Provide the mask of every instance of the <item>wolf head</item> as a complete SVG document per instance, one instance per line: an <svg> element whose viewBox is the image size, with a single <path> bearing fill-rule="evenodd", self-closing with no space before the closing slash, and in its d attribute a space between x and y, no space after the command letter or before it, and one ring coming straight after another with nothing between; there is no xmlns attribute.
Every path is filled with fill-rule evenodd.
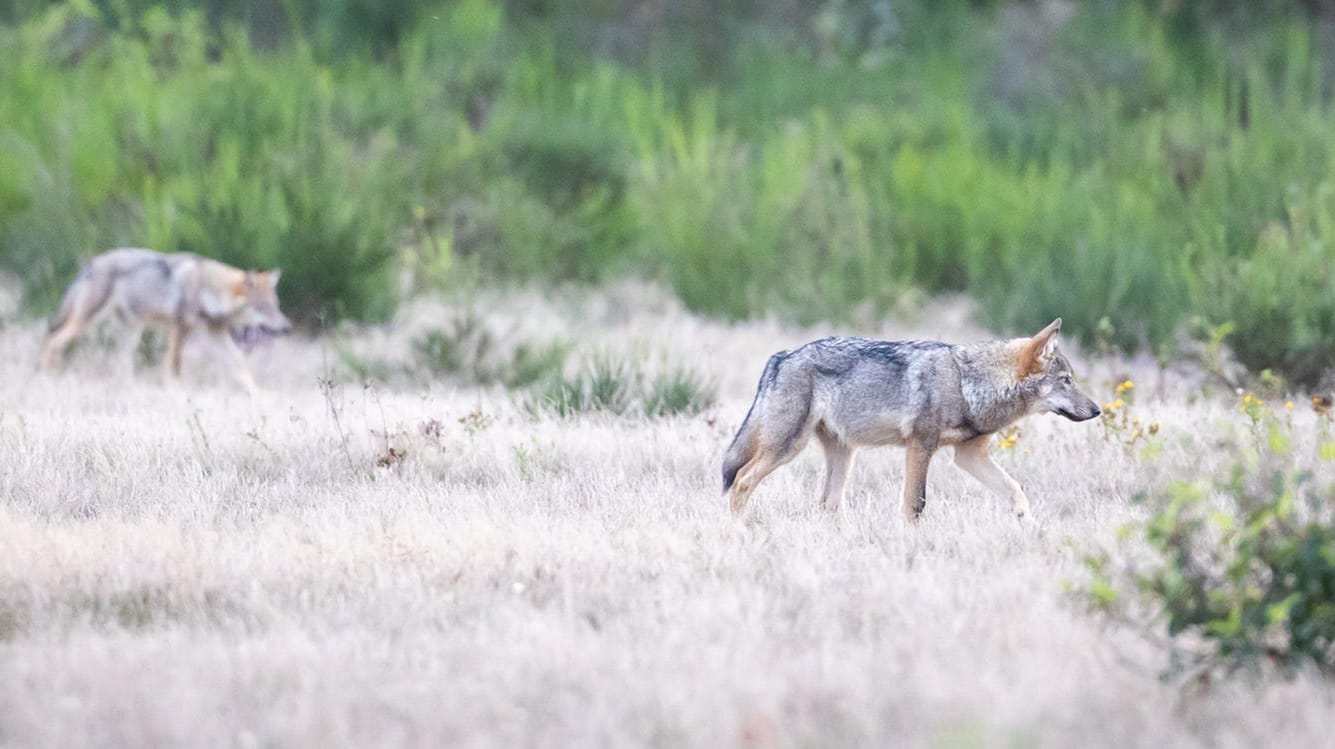
<svg viewBox="0 0 1335 749"><path fill-rule="evenodd" d="M276 336L288 334L293 326L280 309L276 289L282 270L276 269L271 271L233 271L239 275L226 284L221 294L213 293L202 295L201 305L207 315L225 325L238 345L248 350Z"/></svg>
<svg viewBox="0 0 1335 749"><path fill-rule="evenodd" d="M241 324L245 327L254 327L269 335L283 335L289 333L292 327L290 322L280 309L277 294L277 285L281 276L281 268L265 272L249 271L245 274L244 289L244 303L241 308Z"/></svg>
<svg viewBox="0 0 1335 749"><path fill-rule="evenodd" d="M1074 421L1084 421L1099 416L1101 411L1095 402L1074 386L1071 366L1068 360L1057 348L1057 336L1062 322L1061 318L1057 318L1035 336L1022 342L1018 355L1019 377L1035 385L1039 399L1034 403L1033 410L1055 413Z"/></svg>

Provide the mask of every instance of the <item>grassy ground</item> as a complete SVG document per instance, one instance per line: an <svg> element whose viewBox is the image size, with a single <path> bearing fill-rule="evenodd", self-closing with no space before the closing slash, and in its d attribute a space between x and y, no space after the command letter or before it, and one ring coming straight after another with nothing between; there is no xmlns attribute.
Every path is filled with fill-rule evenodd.
<svg viewBox="0 0 1335 749"><path fill-rule="evenodd" d="M87 349L60 378L34 376L38 327L11 324L0 336L0 746L640 745L1183 746L1316 746L1327 737L1334 693L1314 677L1260 687L1229 682L1192 697L1156 677L1164 656L1136 634L1095 619L1064 591L1066 581L1081 581L1083 550L1112 543L1115 527L1138 514L1131 497L1170 470L1217 468L1204 433L1239 419L1231 401L1187 398L1197 383L1119 362L1077 362L1084 384L1099 401L1128 370L1138 379L1140 414L1163 421L1162 455L1151 461L1103 440L1100 426L1031 416L1017 445L998 457L1028 490L1041 526L1025 529L942 455L932 467L928 512L919 527L905 527L897 512L901 452L892 448L861 455L843 514L829 518L815 507L823 463L815 448L761 486L749 528L729 520L719 490L718 464L769 353L831 331L755 323L731 326L695 319L646 290L630 288L591 300L515 297L480 301L484 316L505 331L518 319L586 348L668 359L707 373L719 383L720 405L692 418L532 417L504 390L461 388L447 382L369 389L347 381L322 390L335 344L288 340L256 355L257 376L269 389L253 400L211 377L205 349L188 349L185 382L163 386L151 372L128 379ZM910 323L857 332L966 340L977 337L959 310L942 305ZM345 346L388 354L445 308L419 305L392 329L345 333Z"/></svg>

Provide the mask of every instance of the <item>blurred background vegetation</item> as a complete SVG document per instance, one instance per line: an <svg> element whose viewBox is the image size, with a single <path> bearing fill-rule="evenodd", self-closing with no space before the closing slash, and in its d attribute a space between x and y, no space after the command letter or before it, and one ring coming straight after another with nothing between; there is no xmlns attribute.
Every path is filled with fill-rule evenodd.
<svg viewBox="0 0 1335 749"><path fill-rule="evenodd" d="M1270 368L1311 385L1335 362L1335 118L1335 2L1212 0L975 1L891 0L462 0L446 3L417 0L6 0L0 13L0 265L22 278L30 311L47 313L83 258L118 244L197 252L240 265L284 267L283 303L297 320L385 320L402 292L484 281L600 281L629 274L665 281L692 309L729 318L771 312L805 321L894 309L915 290L968 292L985 322L1000 331L1029 331L1062 314L1071 333L1169 356L1185 330L1215 331L1253 371Z"/></svg>

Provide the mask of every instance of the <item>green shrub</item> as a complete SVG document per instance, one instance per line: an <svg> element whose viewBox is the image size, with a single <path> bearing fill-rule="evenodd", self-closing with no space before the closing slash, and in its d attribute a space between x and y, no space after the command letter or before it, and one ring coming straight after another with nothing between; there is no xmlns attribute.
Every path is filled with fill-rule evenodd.
<svg viewBox="0 0 1335 749"><path fill-rule="evenodd" d="M284 267L281 295L292 319L311 325L327 318L383 319L394 309L393 236L404 207L393 201L394 162L387 150L342 137L328 75L299 47L275 56L254 56L245 39L233 35L219 42L220 63L208 63L203 19L195 13L173 18L153 9L129 25L86 43L73 70L51 59L50 45L90 18L73 6L60 5L34 23L0 36L0 49L24 63L0 75L0 89L8 103L0 103L0 153L26 180L0 181L0 262L25 277L30 305L49 311L81 260L110 246L148 246L166 251L193 251L247 268Z"/></svg>
<svg viewBox="0 0 1335 749"><path fill-rule="evenodd" d="M621 0L594 9L470 0L438 7L415 0L388 2L82 0L14 5L0 38L0 265L24 278L30 308L48 313L83 257L117 244L195 251L248 267L283 266L282 299L297 320L384 319L394 307L399 269L416 290L511 278L592 282L634 273L669 283L691 310L735 318L774 311L806 322L894 308L909 288L970 294L984 322L1000 331L1031 330L1061 314L1073 336L1169 353L1188 318L1233 331L1227 341L1252 370L1274 369L1299 385L1312 385L1331 367L1335 324L1330 288L1329 174L1335 162L1329 53L1311 16L1284 2L1243 25L1236 2L1078 4L1068 16L1021 3L997 14L994 3L826 3L817 14L788 14L753 3L709 9L721 28L703 31L675 16L643 22L643 48L599 57L588 42L636 11Z"/></svg>
<svg viewBox="0 0 1335 749"><path fill-rule="evenodd" d="M1096 608L1115 615L1147 605L1170 638L1170 672L1249 669L1271 666L1287 671L1310 665L1330 675L1335 668L1335 487L1317 484L1310 471L1295 469L1282 432L1272 425L1268 443L1259 453L1244 448L1228 475L1213 482L1178 483L1149 497L1150 519L1126 528L1129 537L1147 546L1151 558L1120 569L1106 554L1088 560L1094 575L1086 593Z"/></svg>
<svg viewBox="0 0 1335 749"><path fill-rule="evenodd" d="M1323 182L1310 194L1291 195L1287 221L1274 223L1262 231L1250 254L1231 256L1222 253L1201 265L1197 273L1192 274L1193 298L1207 317L1232 323L1228 342L1240 361L1255 373L1272 368L1283 372L1291 380L1309 385L1317 383L1335 364L1335 271L1330 260L1335 253L1335 187Z"/></svg>

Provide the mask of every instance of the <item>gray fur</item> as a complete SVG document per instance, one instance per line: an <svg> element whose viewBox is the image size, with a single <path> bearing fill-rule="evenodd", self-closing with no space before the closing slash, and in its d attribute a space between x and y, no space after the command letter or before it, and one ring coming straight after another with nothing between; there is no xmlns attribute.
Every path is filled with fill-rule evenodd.
<svg viewBox="0 0 1335 749"><path fill-rule="evenodd" d="M240 307L225 301L208 289L199 269L205 259L192 253L165 254L146 249L122 248L96 255L86 263L64 297L60 310L50 323L50 330L56 330L76 310L91 319L103 314L105 308L126 323L178 323L219 328L243 327L252 321L237 319ZM289 325L285 318L276 315L267 323L277 332L285 332Z"/></svg>
<svg viewBox="0 0 1335 749"><path fill-rule="evenodd" d="M844 479L833 471L845 471L855 448L891 445L911 446L925 480L926 461L939 446L968 444L973 451L985 438L1030 413L1049 411L1079 422L1097 416L1100 409L1073 386L1069 361L1054 346L1059 320L1035 338L956 345L933 341L881 341L849 337L824 338L773 356L763 372L753 404L726 454L723 466L724 491L733 490L735 512L744 505L748 494L765 474L796 456L815 432L832 462L825 502L837 504ZM738 488L738 478L753 460L760 469ZM923 497L909 497L905 506L920 508ZM1021 361L1029 362L1041 372L1021 372Z"/></svg>
<svg viewBox="0 0 1335 749"><path fill-rule="evenodd" d="M200 329L221 341L230 351L235 376L252 392L256 388L237 343L248 347L267 338L289 332L292 326L279 308L276 290L281 271L246 271L190 253L165 254L141 248L119 248L97 255L87 262L64 295L58 312L52 318L41 358L42 370L56 371L65 347L87 327L112 314L131 332L124 337L127 347L137 343L143 327L150 324L166 326L169 332L167 365L173 376L180 373L182 346L193 330Z"/></svg>

